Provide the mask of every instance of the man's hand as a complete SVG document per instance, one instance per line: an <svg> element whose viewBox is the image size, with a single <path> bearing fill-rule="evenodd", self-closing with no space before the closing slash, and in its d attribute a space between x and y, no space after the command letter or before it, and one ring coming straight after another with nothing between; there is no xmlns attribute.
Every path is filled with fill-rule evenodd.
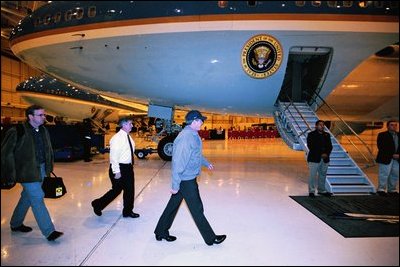
<svg viewBox="0 0 400 267"><path fill-rule="evenodd" d="M393 154L393 159L399 159L399 154Z"/></svg>
<svg viewBox="0 0 400 267"><path fill-rule="evenodd" d="M170 193L172 194L176 194L178 191L179 190L170 189Z"/></svg>
<svg viewBox="0 0 400 267"><path fill-rule="evenodd" d="M325 159L329 156L325 153L324 153L320 156L324 159Z"/></svg>
<svg viewBox="0 0 400 267"><path fill-rule="evenodd" d="M121 178L121 174L119 171L117 174L116 172L114 178L116 179L120 179Z"/></svg>

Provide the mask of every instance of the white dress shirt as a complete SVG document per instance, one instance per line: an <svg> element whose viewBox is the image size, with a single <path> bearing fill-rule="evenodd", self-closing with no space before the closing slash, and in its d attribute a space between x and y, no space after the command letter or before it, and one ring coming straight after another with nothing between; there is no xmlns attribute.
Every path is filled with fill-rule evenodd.
<svg viewBox="0 0 400 267"><path fill-rule="evenodd" d="M133 152L134 152L135 148L135 143L131 137L124 130L120 129L110 140L110 162L112 170L114 174L120 172L120 168L119 165L120 163L124 164L128 164L132 163L132 160L131 151L127 136L129 136L130 140L131 140Z"/></svg>

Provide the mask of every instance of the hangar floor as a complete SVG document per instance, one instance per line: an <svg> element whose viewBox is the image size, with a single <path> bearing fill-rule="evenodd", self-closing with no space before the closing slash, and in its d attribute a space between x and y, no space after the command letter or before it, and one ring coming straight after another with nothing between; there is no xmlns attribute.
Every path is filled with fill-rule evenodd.
<svg viewBox="0 0 400 267"><path fill-rule="evenodd" d="M170 232L178 238L175 242L156 241L153 232L156 224L169 198L170 172L170 162L164 162L155 154L150 155L146 160L135 160L136 194L134 211L140 214L140 218L134 219L121 217L122 195L106 208L101 217L94 215L90 202L111 188L107 173L108 165L108 154L95 156L93 162L56 163L55 173L63 178L69 192L63 198L45 200L57 230L63 231L64 235L54 242L47 241L41 234L30 210L24 223L34 229L28 233L10 232L9 222L12 211L17 202L21 189L19 184L11 190L1 190L1 266L88 265L246 265L348 265L399 266L399 238L345 238L291 199L289 195L307 195L307 181L308 171L303 152L292 151L279 139L250 140L204 141L204 154L216 166L213 172L204 169L199 180L199 187L207 217L216 234L226 234L227 238L222 244L209 246L204 243L185 204L181 206ZM365 171L376 186L377 166Z"/></svg>

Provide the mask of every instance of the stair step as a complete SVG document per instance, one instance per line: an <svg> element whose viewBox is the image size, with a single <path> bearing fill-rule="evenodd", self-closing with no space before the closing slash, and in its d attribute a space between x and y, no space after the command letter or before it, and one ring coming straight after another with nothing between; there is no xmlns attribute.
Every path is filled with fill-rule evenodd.
<svg viewBox="0 0 400 267"><path fill-rule="evenodd" d="M345 166L338 166L340 167L332 166L328 166L328 169L327 174L360 174L360 169L354 166L347 167Z"/></svg>
<svg viewBox="0 0 400 267"><path fill-rule="evenodd" d="M369 185L369 181L368 180L365 176L361 175L327 175L327 181L332 185Z"/></svg>
<svg viewBox="0 0 400 267"><path fill-rule="evenodd" d="M330 155L331 160L333 158L341 158L348 157L348 154L344 151L332 151Z"/></svg>
<svg viewBox="0 0 400 267"><path fill-rule="evenodd" d="M369 185L336 185L331 187L332 192L336 194L337 193L351 193L349 192L356 193L371 193L375 192L375 190L373 186Z"/></svg>
<svg viewBox="0 0 400 267"><path fill-rule="evenodd" d="M354 166L354 162L349 158L333 158L335 159L331 159L329 163L329 166Z"/></svg>

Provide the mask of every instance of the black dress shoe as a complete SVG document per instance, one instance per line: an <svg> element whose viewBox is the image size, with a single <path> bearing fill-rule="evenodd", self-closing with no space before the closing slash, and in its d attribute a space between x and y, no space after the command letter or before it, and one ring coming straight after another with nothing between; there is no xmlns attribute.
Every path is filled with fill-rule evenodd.
<svg viewBox="0 0 400 267"><path fill-rule="evenodd" d="M161 236L157 235L155 236L157 241L162 241L160 240L164 239L169 242L175 241L177 238L174 236L169 235L164 237L165 236Z"/></svg>
<svg viewBox="0 0 400 267"><path fill-rule="evenodd" d="M317 194L322 195L328 197L332 196L333 194L329 192L321 192L323 193L319 193Z"/></svg>
<svg viewBox="0 0 400 267"><path fill-rule="evenodd" d="M23 224L18 227L11 227L11 231L16 232L28 232L32 231L32 228L24 225Z"/></svg>
<svg viewBox="0 0 400 267"><path fill-rule="evenodd" d="M95 204L95 200L91 202L91 204L93 208L94 213L98 216L101 216L102 214L101 208L100 210Z"/></svg>
<svg viewBox="0 0 400 267"><path fill-rule="evenodd" d="M377 194L380 196L387 196L387 193L384 191L377 191Z"/></svg>
<svg viewBox="0 0 400 267"><path fill-rule="evenodd" d="M226 235L216 235L216 236L213 241L213 244L219 244L223 242L226 238Z"/></svg>
<svg viewBox="0 0 400 267"><path fill-rule="evenodd" d="M63 233L58 231L53 231L47 238L48 241L53 241L57 239L58 238L63 235Z"/></svg>
<svg viewBox="0 0 400 267"><path fill-rule="evenodd" d="M140 215L136 213L132 212L128 214L123 214L123 217L125 217L138 218Z"/></svg>

